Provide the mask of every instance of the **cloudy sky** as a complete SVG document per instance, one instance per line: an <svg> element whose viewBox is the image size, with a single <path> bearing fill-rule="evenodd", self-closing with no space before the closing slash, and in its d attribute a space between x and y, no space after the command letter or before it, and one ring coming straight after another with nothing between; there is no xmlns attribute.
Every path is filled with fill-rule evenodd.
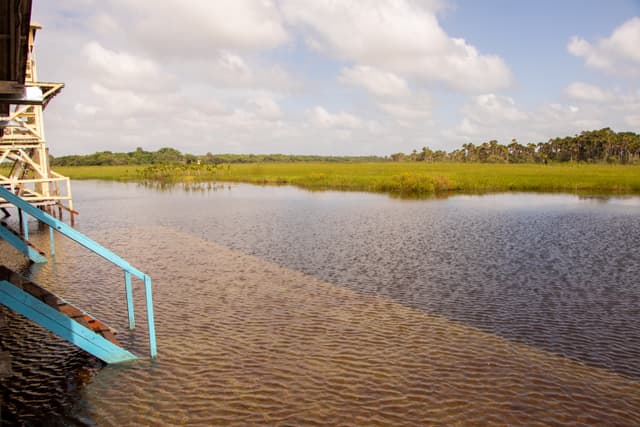
<svg viewBox="0 0 640 427"><path fill-rule="evenodd" d="M424 147L451 150L467 142L480 143L494 138L507 144L513 137L524 144L602 127L640 132L640 0L541 0L535 1L481 0L34 0L33 18L43 25L36 44L40 80L66 82L64 92L50 103L45 115L47 138L53 155L89 153L102 150L131 151L138 147L151 151L168 145L188 153L289 153L293 154L382 155Z"/></svg>

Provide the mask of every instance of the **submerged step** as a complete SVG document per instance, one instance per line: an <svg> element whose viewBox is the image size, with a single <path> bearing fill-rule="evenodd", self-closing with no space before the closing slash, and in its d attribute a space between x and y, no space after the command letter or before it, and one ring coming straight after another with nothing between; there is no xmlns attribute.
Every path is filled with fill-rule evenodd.
<svg viewBox="0 0 640 427"><path fill-rule="evenodd" d="M49 330L68 341L108 363L117 363L136 359L135 355L124 349L116 337L117 332L102 322L94 318L87 313L70 304L51 292L28 280L4 266L0 266L0 303L19 313Z"/></svg>
<svg viewBox="0 0 640 427"><path fill-rule="evenodd" d="M46 263L45 253L28 241L23 239L22 236L11 228L4 222L0 222L0 237L9 243L35 263Z"/></svg>

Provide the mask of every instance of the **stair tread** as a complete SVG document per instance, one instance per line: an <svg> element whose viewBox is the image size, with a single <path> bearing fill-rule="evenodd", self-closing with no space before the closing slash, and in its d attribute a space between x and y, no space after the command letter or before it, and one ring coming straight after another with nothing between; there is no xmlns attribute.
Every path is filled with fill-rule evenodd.
<svg viewBox="0 0 640 427"><path fill-rule="evenodd" d="M27 245L35 250L41 255L45 256L46 254L44 251L34 245L34 244L27 240L24 240L21 234L11 228L6 222L2 221L0 221L0 225L7 229L9 231L13 234L18 237Z"/></svg>
<svg viewBox="0 0 640 427"><path fill-rule="evenodd" d="M20 275L0 264L0 280L5 280L59 311L66 316L103 337L117 346L122 347L121 343L117 340L116 336L117 332L102 322L92 317L83 311L63 300L51 292L34 283L27 280Z"/></svg>

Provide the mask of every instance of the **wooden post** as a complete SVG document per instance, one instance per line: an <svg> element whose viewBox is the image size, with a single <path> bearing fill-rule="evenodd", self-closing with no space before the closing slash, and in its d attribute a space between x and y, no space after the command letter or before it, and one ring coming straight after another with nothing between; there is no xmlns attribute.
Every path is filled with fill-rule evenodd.
<svg viewBox="0 0 640 427"><path fill-rule="evenodd" d="M23 224L23 214L21 209L18 209L19 225L19 231L21 235L24 235Z"/></svg>

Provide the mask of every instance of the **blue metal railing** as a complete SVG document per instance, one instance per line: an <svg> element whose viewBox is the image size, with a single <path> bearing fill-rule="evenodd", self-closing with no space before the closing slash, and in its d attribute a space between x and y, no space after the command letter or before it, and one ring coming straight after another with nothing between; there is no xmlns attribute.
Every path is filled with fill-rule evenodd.
<svg viewBox="0 0 640 427"><path fill-rule="evenodd" d="M21 288L19 285L6 280L0 280L0 303L54 333L60 337L109 364L137 360L136 356L107 338L82 324L72 317L71 318L54 307ZM59 297L55 299L62 301Z"/></svg>
<svg viewBox="0 0 640 427"><path fill-rule="evenodd" d="M49 215L40 209L32 205L0 185L0 197L24 212L49 226L51 230L55 230L121 268L124 272L129 324L130 329L135 328L135 323L131 279L132 275L143 281L145 288L146 306L149 336L150 354L154 359L157 355L152 295L152 285L151 278L146 274L130 265L126 260L64 223ZM23 230L27 230L27 217L23 214ZM54 252L53 235L51 231L51 252ZM28 231L24 233L25 240L28 240Z"/></svg>

